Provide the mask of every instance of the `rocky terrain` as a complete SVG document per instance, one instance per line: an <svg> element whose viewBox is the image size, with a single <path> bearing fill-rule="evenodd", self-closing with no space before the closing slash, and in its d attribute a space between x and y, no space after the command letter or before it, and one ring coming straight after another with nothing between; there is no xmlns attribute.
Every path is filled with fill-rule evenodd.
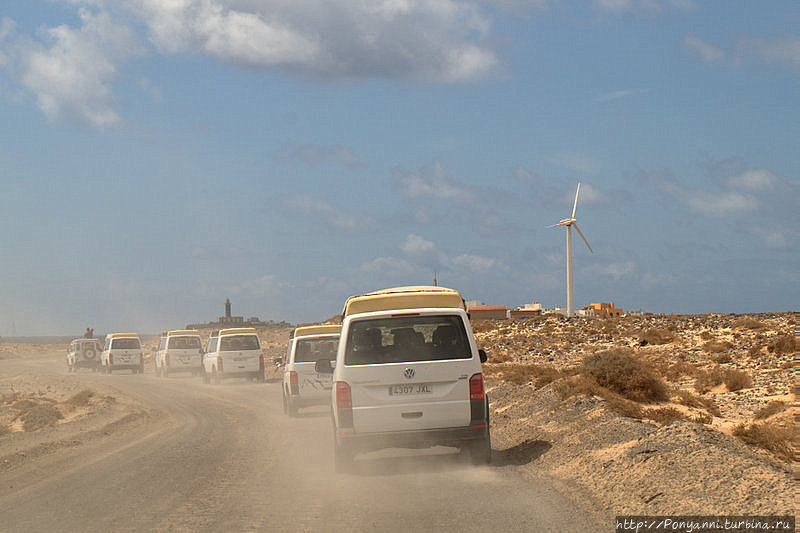
<svg viewBox="0 0 800 533"><path fill-rule="evenodd" d="M489 321L473 324L479 346L488 351L489 361L484 367L492 405L494 449L507 449L509 460L526 464L531 471L546 472L588 492L593 497L620 512L651 514L724 512L729 513L795 513L798 458L798 388L800 344L797 313L740 316L730 315L670 316L612 319L571 319L548 317L518 321Z"/></svg>

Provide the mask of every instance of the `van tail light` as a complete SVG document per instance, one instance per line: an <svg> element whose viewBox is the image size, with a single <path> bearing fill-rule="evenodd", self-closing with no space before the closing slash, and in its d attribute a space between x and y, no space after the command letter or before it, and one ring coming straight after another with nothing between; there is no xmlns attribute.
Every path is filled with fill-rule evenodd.
<svg viewBox="0 0 800 533"><path fill-rule="evenodd" d="M165 364L169 365L169 353L167 352L166 351L164 355L165 363Z"/></svg>
<svg viewBox="0 0 800 533"><path fill-rule="evenodd" d="M289 374L290 389L291 395L295 396L299 394L299 384L298 375L296 371L290 371Z"/></svg>
<svg viewBox="0 0 800 533"><path fill-rule="evenodd" d="M110 351L108 357L109 364L112 364L113 362L113 355Z"/></svg>
<svg viewBox="0 0 800 533"><path fill-rule="evenodd" d="M336 384L336 396L337 408L352 408L352 403L351 390L348 384L345 382L338 381Z"/></svg>
<svg viewBox="0 0 800 533"><path fill-rule="evenodd" d="M221 373L223 372L223 359L220 355L217 360L218 372Z"/></svg>
<svg viewBox="0 0 800 533"><path fill-rule="evenodd" d="M264 355L262 352L259 356L259 361L260 365L264 365L265 360Z"/></svg>
<svg viewBox="0 0 800 533"><path fill-rule="evenodd" d="M470 400L476 400L483 399L485 395L484 390L483 377L481 373L477 373L472 376L469 381L470 391Z"/></svg>
<svg viewBox="0 0 800 533"><path fill-rule="evenodd" d="M334 383L335 391L335 398L338 418L337 427L338 425L340 435L352 435L353 421L352 396L350 387L348 383L342 381L338 381Z"/></svg>
<svg viewBox="0 0 800 533"><path fill-rule="evenodd" d="M488 425L488 404L484 389L483 377L481 373L477 373L472 376L469 381L470 395L470 407L471 417L470 425L474 428L486 428Z"/></svg>

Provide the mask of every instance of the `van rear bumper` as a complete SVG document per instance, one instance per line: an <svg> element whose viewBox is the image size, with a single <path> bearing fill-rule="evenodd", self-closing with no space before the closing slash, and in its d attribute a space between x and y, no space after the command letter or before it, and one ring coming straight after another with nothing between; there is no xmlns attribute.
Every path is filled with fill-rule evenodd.
<svg viewBox="0 0 800 533"><path fill-rule="evenodd" d="M469 426L464 427L433 429L373 434L342 434L337 430L336 439L338 445L354 452L362 452L387 448L426 448L438 445L458 447L468 442L488 438L488 429L485 425L478 427Z"/></svg>

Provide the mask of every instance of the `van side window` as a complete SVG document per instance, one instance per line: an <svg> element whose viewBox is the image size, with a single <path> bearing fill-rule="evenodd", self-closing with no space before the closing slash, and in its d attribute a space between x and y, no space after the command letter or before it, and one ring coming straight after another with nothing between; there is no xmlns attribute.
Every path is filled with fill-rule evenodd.
<svg viewBox="0 0 800 533"><path fill-rule="evenodd" d="M218 338L216 337L211 337L208 342L206 352L208 353L215 352L216 350L217 342Z"/></svg>

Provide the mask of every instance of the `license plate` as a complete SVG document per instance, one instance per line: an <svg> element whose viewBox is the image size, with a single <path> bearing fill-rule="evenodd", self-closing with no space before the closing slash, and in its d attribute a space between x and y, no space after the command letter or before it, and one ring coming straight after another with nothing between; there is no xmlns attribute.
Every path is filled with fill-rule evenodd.
<svg viewBox="0 0 800 533"><path fill-rule="evenodd" d="M388 388L388 392L390 396L403 396L433 394L432 386L429 384L410 384L408 385L393 385Z"/></svg>
<svg viewBox="0 0 800 533"><path fill-rule="evenodd" d="M240 357L234 357L233 360L236 361L245 361L249 359L250 359L250 357L244 356Z"/></svg>

